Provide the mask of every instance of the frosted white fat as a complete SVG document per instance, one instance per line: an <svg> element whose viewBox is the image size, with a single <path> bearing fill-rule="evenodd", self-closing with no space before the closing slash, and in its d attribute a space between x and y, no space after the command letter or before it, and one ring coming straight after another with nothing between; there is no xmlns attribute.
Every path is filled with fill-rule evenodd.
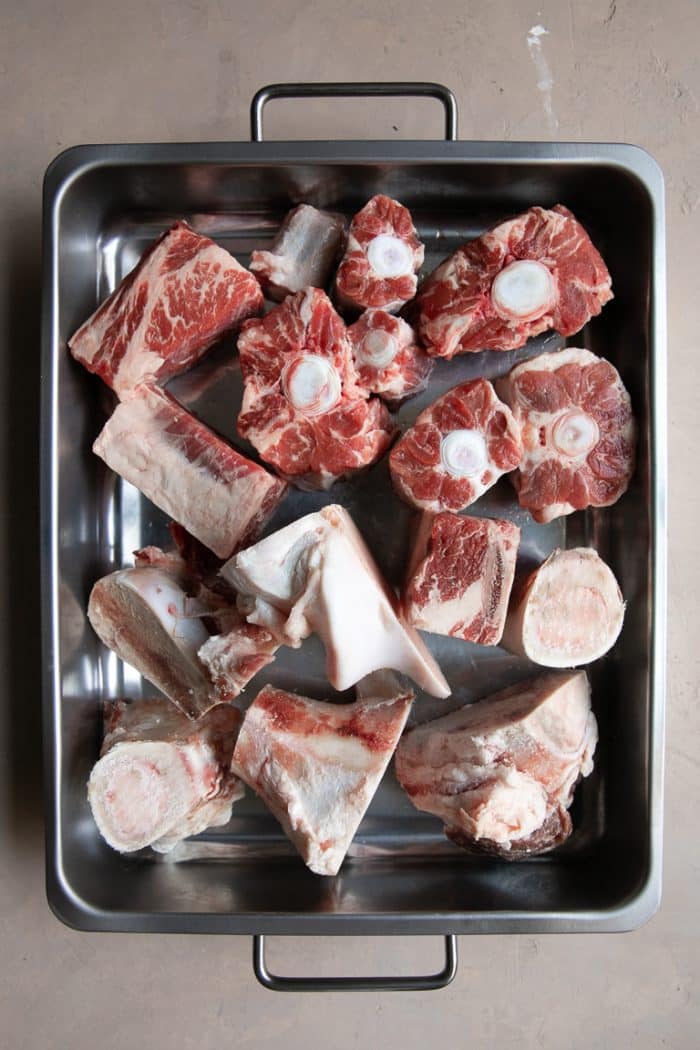
<svg viewBox="0 0 700 1050"><path fill-rule="evenodd" d="M392 235L382 234L374 238L368 245L366 252L368 260L373 271L379 278L393 278L413 273L413 257L409 246L401 239Z"/></svg>
<svg viewBox="0 0 700 1050"><path fill-rule="evenodd" d="M547 817L547 794L543 787L534 777L510 768L493 784L483 801L470 814L465 813L465 823L476 841L485 838L503 845L509 845L511 841L527 838L541 827Z"/></svg>
<svg viewBox="0 0 700 1050"><path fill-rule="evenodd" d="M595 447L599 440L600 435L597 422L587 414L581 411L571 411L560 417L555 424L552 431L552 439L557 450L563 454L572 457L577 457L583 455Z"/></svg>
<svg viewBox="0 0 700 1050"><path fill-rule="evenodd" d="M482 434L478 430L460 429L449 433L442 438L440 450L442 466L449 473L455 477L477 477L483 473L489 462L487 447Z"/></svg>
<svg viewBox="0 0 700 1050"><path fill-rule="evenodd" d="M325 358L315 354L307 354L296 358L285 366L282 376L282 384L285 395L294 407L308 416L316 416L327 412L336 405L341 395L341 382L337 371L331 362Z"/></svg>
<svg viewBox="0 0 700 1050"><path fill-rule="evenodd" d="M361 343L357 355L361 361L377 369L385 368L394 360L399 349L398 340L390 333L382 329L374 329L367 333Z"/></svg>
<svg viewBox="0 0 700 1050"><path fill-rule="evenodd" d="M553 277L548 268L541 263L533 260L521 260L512 263L501 270L493 282L491 292L493 306L500 315L508 319L534 320L546 313L554 303L556 296L556 290Z"/></svg>

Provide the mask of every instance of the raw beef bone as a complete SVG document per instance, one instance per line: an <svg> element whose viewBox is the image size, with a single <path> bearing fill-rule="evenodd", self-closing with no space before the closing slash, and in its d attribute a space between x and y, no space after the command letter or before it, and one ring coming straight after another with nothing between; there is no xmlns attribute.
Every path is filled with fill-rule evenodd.
<svg viewBox="0 0 700 1050"><path fill-rule="evenodd" d="M241 716L231 705L219 705L195 723L180 713L164 698L128 702L106 702L104 710L105 735L99 760L92 770L88 784L88 800L99 831L110 846L124 854L149 846L160 852L168 852L183 839L211 827L224 825L230 820L233 803L244 795L244 787L230 769L230 761Z"/></svg>
<svg viewBox="0 0 700 1050"><path fill-rule="evenodd" d="M505 473L514 470L520 462L522 451L519 429L509 408L499 400L490 381L477 379L451 389L423 411L390 453L391 477L397 493L409 504L434 513L461 510L473 503Z"/></svg>
<svg viewBox="0 0 700 1050"><path fill-rule="evenodd" d="M183 408L166 392L157 387L144 384L134 391L129 400L119 404L93 445L93 450L113 470L136 487L159 508L182 525L220 558L227 558L241 545L255 538L287 492L285 483L239 453Z"/></svg>
<svg viewBox="0 0 700 1050"><path fill-rule="evenodd" d="M222 575L243 596L247 596L248 621L269 629L282 643L296 648L312 633L318 634L326 649L326 672L331 685L342 692L372 672L386 667L407 674L429 694L444 698L451 692L441 670L415 630L401 618L396 597L383 579L367 547L347 511L338 505L330 505L289 525L232 558L222 569Z"/></svg>
<svg viewBox="0 0 700 1050"><path fill-rule="evenodd" d="M230 603L192 578L179 555L150 547L138 552L136 567L119 570L99 580L92 589L88 606L88 616L95 631L105 645L157 687L189 718L198 718L219 702L233 700L256 673L273 660L278 644L266 629L248 624L235 607L235 595L231 595ZM212 636L209 627L222 632Z"/></svg>
<svg viewBox="0 0 700 1050"><path fill-rule="evenodd" d="M350 475L376 462L389 445L395 431L386 407L376 398L367 399L367 391L359 387L346 327L323 291L310 288L291 296L262 319L245 324L238 342L242 372L245 384L242 408L238 420L238 432L253 444L262 458L298 487L326 489L340 477Z"/></svg>
<svg viewBox="0 0 700 1050"><path fill-rule="evenodd" d="M266 685L247 710L233 756L232 770L258 794L273 813L311 871L321 875L337 875L352 840L384 774L406 722L414 696L410 691L402 690L396 678L379 674L361 683L355 703L341 704L313 700Z"/></svg>
<svg viewBox="0 0 700 1050"><path fill-rule="evenodd" d="M634 469L636 430L629 396L616 369L607 361L584 349L567 348L558 352L541 355L516 367L496 384L500 396L509 404L521 430L523 445L522 461L513 479L521 506L529 510L536 522L544 523L588 506L610 506L626 491Z"/></svg>
<svg viewBox="0 0 700 1050"><path fill-rule="evenodd" d="M307 204L300 204L287 214L269 250L254 250L251 255L250 269L256 275L269 298L279 301L309 286L323 288L328 282L334 265L340 253L344 237L345 220L341 215L321 211Z"/></svg>
<svg viewBox="0 0 700 1050"><path fill-rule="evenodd" d="M136 266L68 342L71 352L89 371L97 373L124 400L141 382L151 380L164 381L192 367L219 337L263 309L263 295L257 280L227 252L180 220L148 248Z"/></svg>
<svg viewBox="0 0 700 1050"><path fill-rule="evenodd" d="M371 309L364 312L358 320L347 329L360 384L370 392L379 395L393 405L415 395L426 387L433 368L433 362L418 345L413 330L407 322L383 310Z"/></svg>
<svg viewBox="0 0 700 1050"><path fill-rule="evenodd" d="M442 635L458 637L470 642L486 645L498 645L502 636L515 569L520 533L518 526L506 520L462 517L447 512L435 516L424 514L416 535L403 602L406 617L414 627Z"/></svg>
<svg viewBox="0 0 700 1050"><path fill-rule="evenodd" d="M454 354L488 349L507 350L519 348L531 337L553 328L563 336L575 335L612 297L610 275L603 260L582 226L565 207L558 205L550 210L535 206L518 217L498 225L457 250L426 279L417 298L419 336L430 355L451 358Z"/></svg>
<svg viewBox="0 0 700 1050"><path fill-rule="evenodd" d="M622 628L625 606L619 586L612 571L593 549L589 547L554 551L538 569L529 575L509 613L503 638L504 647L543 666L557 668L578 666L592 662L607 653L616 642Z"/></svg>
<svg viewBox="0 0 700 1050"><path fill-rule="evenodd" d="M424 247L419 238L409 210L398 202L384 195L376 195L353 217L349 230L345 253L336 276L335 293L340 305L351 310L363 310L374 306L394 313L416 295L417 275L424 261Z"/></svg>
<svg viewBox="0 0 700 1050"><path fill-rule="evenodd" d="M590 691L585 672L555 672L515 686L407 732L396 752L396 774L415 807L443 819L447 837L467 850L494 854L510 861L545 852L563 843L573 828L568 811L578 779L591 773L598 728L590 706Z"/></svg>
<svg viewBox="0 0 700 1050"><path fill-rule="evenodd" d="M97 581L92 590L88 606L88 619L102 642L164 693L190 718L197 718L219 701L213 694L212 684L197 656L198 650L211 636L201 618L188 613L188 597L181 580L172 574L154 566L121 569Z"/></svg>

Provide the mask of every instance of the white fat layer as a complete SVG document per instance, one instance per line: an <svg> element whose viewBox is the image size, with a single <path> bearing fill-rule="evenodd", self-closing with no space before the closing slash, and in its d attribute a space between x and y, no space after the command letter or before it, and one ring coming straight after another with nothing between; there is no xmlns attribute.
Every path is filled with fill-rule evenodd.
<svg viewBox="0 0 700 1050"><path fill-rule="evenodd" d="M464 592L450 600L442 599L438 588L431 589L428 601L423 605L413 604L411 610L411 621L416 628L447 636L458 625L471 623L483 607L482 580L475 580Z"/></svg>
<svg viewBox="0 0 700 1050"><path fill-rule="evenodd" d="M450 432L442 438L440 449L441 461L443 468L454 477L463 478L479 477L488 465L489 461L486 443L481 433L477 430L465 429L458 429Z"/></svg>
<svg viewBox="0 0 700 1050"><path fill-rule="evenodd" d="M554 302L556 291L553 278L548 268L541 263L533 260L520 260L512 263L501 270L493 282L491 292L493 306L500 315L508 319L534 320L544 315Z"/></svg>
<svg viewBox="0 0 700 1050"><path fill-rule="evenodd" d="M600 436L597 422L583 411L572 411L564 414L556 422L552 431L553 442L558 451L570 457L578 457L584 455L597 445Z"/></svg>
<svg viewBox="0 0 700 1050"><path fill-rule="evenodd" d="M559 805L569 806L578 775L587 776L593 768L592 758L597 740L597 725L590 706L590 689L584 672L558 672L516 686L416 728L400 742L396 760L397 774L417 807L441 817L449 825L463 827L473 838L488 838L503 844L530 836Z"/></svg>
<svg viewBox="0 0 700 1050"><path fill-rule="evenodd" d="M399 350L399 342L392 334L382 329L373 329L366 334L360 345L357 355L360 361L381 370L391 364Z"/></svg>
<svg viewBox="0 0 700 1050"><path fill-rule="evenodd" d="M209 634L199 618L186 616L187 595L168 574L155 568L144 567L125 570L119 574L119 583L135 592L148 607L165 631L173 640L182 654L188 658L193 664L197 665L197 650L209 639Z"/></svg>
<svg viewBox="0 0 700 1050"><path fill-rule="evenodd" d="M308 416L316 416L327 412L336 405L341 395L341 382L337 370L329 360L316 354L306 354L285 365L282 375L282 384L285 395L294 407Z"/></svg>
<svg viewBox="0 0 700 1050"><path fill-rule="evenodd" d="M116 744L93 768L88 785L88 797L98 828L109 845L122 852L137 850L166 834L189 810L196 802L191 781L180 748L167 743L131 743Z"/></svg>
<svg viewBox="0 0 700 1050"><path fill-rule="evenodd" d="M371 241L367 247L366 252L369 263L375 274L381 278L393 278L413 273L413 255L408 245L400 238L387 234L380 234Z"/></svg>

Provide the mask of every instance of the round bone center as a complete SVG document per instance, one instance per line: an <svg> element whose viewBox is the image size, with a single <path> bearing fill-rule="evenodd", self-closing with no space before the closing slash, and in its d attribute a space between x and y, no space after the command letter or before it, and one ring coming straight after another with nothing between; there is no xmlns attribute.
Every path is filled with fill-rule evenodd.
<svg viewBox="0 0 700 1050"><path fill-rule="evenodd" d="M394 359L399 349L398 340L390 333L382 329L375 329L368 332L361 342L358 355L361 361L377 369L386 368Z"/></svg>
<svg viewBox="0 0 700 1050"><path fill-rule="evenodd" d="M393 278L413 273L413 258L409 247L400 238L386 234L381 234L374 238L369 244L366 251L367 257L371 267L375 274L382 278Z"/></svg>
<svg viewBox="0 0 700 1050"><path fill-rule="evenodd" d="M460 429L451 432L442 438L440 451L442 466L449 473L455 477L463 478L468 477L475 477L481 474L488 465L489 461L485 440L479 431L468 429Z"/></svg>
<svg viewBox="0 0 700 1050"><path fill-rule="evenodd" d="M295 409L309 416L315 416L325 413L335 406L341 396L341 382L337 371L333 364L325 358L315 354L307 354L296 358L285 366L282 376L282 385L284 393Z"/></svg>
<svg viewBox="0 0 700 1050"><path fill-rule="evenodd" d="M559 452L570 457L577 457L585 454L595 447L599 439L599 429L595 420L583 411L575 410L566 413L557 420L552 431L553 442Z"/></svg>
<svg viewBox="0 0 700 1050"><path fill-rule="evenodd" d="M522 320L534 320L544 315L554 303L556 296L556 290L552 275L547 267L535 260L520 260L512 263L504 268L493 281L491 292L493 306L500 316Z"/></svg>

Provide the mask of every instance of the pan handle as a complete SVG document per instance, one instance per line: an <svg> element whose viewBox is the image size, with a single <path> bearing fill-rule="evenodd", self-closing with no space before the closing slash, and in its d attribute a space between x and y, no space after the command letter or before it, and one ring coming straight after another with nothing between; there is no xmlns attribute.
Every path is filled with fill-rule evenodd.
<svg viewBox="0 0 700 1050"><path fill-rule="evenodd" d="M335 977L289 977L273 974L267 968L265 957L264 935L255 935L253 939L253 967L256 978L268 990L283 992L360 991L410 991L435 990L443 988L450 984L456 975L458 963L457 939L455 935L445 935L445 963L443 969L433 974L419 976Z"/></svg>
<svg viewBox="0 0 700 1050"><path fill-rule="evenodd" d="M263 142L263 110L269 100L284 98L395 97L431 97L441 102L445 112L445 139L451 141L457 140L458 117L456 100L451 90L441 84L429 82L337 82L333 83L301 83L268 85L257 91L251 103L251 139L255 142Z"/></svg>

